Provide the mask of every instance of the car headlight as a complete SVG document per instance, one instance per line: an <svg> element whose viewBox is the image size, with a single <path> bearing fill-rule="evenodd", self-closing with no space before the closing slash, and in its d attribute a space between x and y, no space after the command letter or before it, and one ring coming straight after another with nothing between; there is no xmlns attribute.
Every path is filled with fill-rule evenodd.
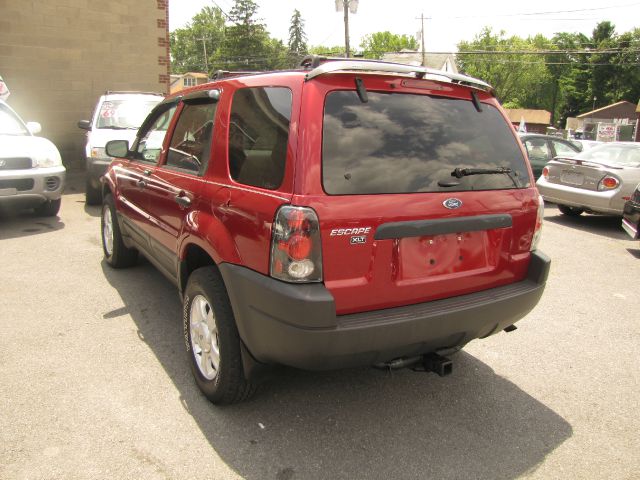
<svg viewBox="0 0 640 480"><path fill-rule="evenodd" d="M91 150L91 157L94 158L100 158L105 159L109 158L106 153L106 152L105 148L95 147L94 146Z"/></svg>
<svg viewBox="0 0 640 480"><path fill-rule="evenodd" d="M56 156L52 155L48 155L36 159L36 167L46 168L50 167L54 167L62 165L61 159L59 155Z"/></svg>

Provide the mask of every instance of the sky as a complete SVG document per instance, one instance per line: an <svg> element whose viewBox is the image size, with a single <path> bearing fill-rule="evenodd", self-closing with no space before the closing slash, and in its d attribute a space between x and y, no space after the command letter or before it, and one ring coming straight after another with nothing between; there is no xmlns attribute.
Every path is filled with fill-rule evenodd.
<svg viewBox="0 0 640 480"><path fill-rule="evenodd" d="M483 2L464 0L455 0L451 2L430 2L415 0L384 1L380 0L359 0L357 13L349 16L350 38L351 48L357 50L364 35L387 30L396 34L416 35L421 29L421 13L425 18L425 50L431 52L454 52L459 41L470 40L485 26L491 26L496 33L503 29L508 36L513 35L524 37L540 33L550 38L556 32L581 32L589 36L598 22L608 20L615 25L617 33L623 33L640 26L640 1L622 0L581 0L577 2L561 2L550 0L538 0L534 2L521 2L509 1ZM309 46L320 45L327 46L344 45L344 25L342 12L336 12L335 0L255 0L259 7L259 15L272 37L288 42L291 17L295 8L300 11L304 22ZM170 31L184 26L205 6L218 6L228 14L234 4L232 0L197 0L169 0L169 17Z"/></svg>

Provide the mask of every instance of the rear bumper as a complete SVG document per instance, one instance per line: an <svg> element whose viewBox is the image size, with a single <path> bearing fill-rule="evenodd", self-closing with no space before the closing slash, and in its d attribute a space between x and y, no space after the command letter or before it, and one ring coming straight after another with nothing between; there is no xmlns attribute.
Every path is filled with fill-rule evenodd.
<svg viewBox="0 0 640 480"><path fill-rule="evenodd" d="M527 278L518 283L461 296L414 305L336 317L334 301L329 291L321 284L293 285L278 281L237 265L223 264L219 266L229 294L241 338L252 355L261 362L281 364L312 370L322 370L346 367L371 365L404 356L412 356L457 346L498 332L522 318L537 304L543 292L550 267L550 259L541 253L533 251Z"/></svg>
<svg viewBox="0 0 640 480"><path fill-rule="evenodd" d="M562 205L581 208L595 212L614 215L622 215L624 201L621 193L619 189L607 191L598 191L590 190L559 184L551 183L540 177L536 184L537 187L544 200Z"/></svg>

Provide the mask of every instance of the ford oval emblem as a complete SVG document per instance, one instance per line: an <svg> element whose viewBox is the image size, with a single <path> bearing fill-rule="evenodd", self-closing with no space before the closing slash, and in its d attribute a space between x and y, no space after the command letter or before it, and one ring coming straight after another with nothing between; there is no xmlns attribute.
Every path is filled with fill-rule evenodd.
<svg viewBox="0 0 640 480"><path fill-rule="evenodd" d="M446 199L443 203L443 206L448 209L456 209L461 207L462 205L462 201L456 198L448 198L450 199Z"/></svg>

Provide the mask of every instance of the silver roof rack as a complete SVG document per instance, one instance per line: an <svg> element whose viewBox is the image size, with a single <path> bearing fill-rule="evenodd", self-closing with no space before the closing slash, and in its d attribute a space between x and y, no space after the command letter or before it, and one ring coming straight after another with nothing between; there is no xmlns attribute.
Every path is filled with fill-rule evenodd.
<svg viewBox="0 0 640 480"><path fill-rule="evenodd" d="M351 59L347 60L339 59L333 60L328 58L325 62L314 68L306 74L305 80L308 81L325 74L342 71L359 71L377 73L379 72L396 74L411 75L417 78L427 78L438 77L438 79L446 79L454 83L464 84L487 91L494 91L490 85L483 81L469 76L418 66L371 60L359 60Z"/></svg>

